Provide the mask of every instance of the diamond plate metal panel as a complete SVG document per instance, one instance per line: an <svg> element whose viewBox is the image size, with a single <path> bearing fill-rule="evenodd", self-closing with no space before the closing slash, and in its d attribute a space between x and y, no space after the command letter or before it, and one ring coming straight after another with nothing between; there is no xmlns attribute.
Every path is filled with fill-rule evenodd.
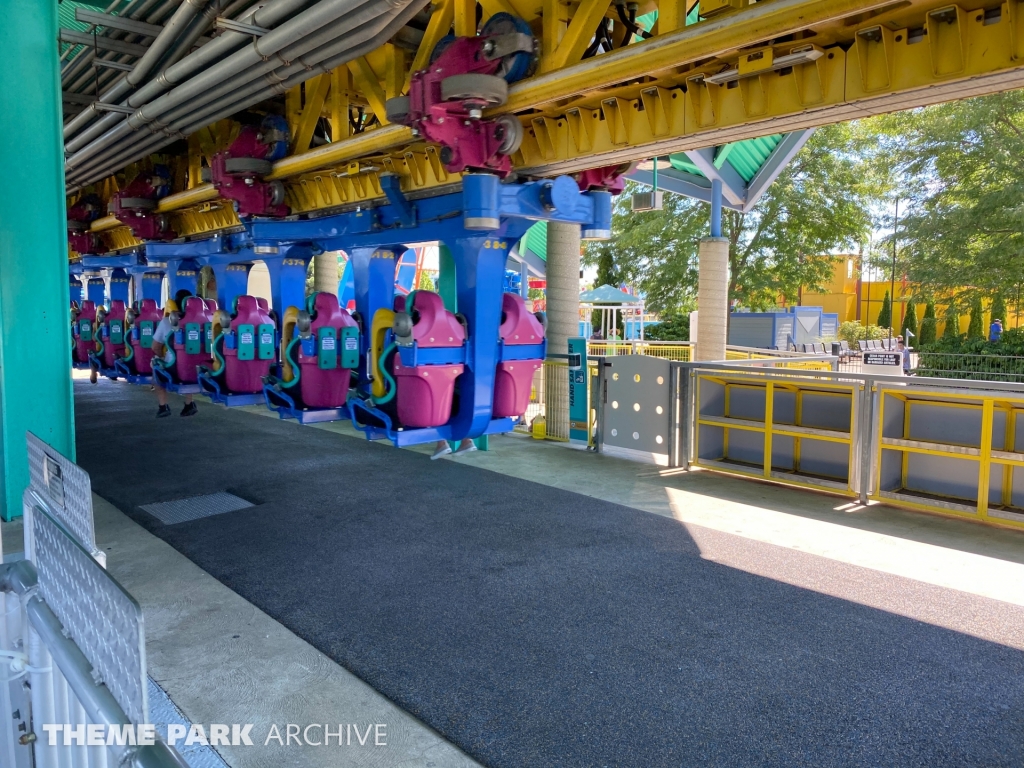
<svg viewBox="0 0 1024 768"><path fill-rule="evenodd" d="M610 367L606 373L607 389L607 401L604 408L605 427L602 431L602 443L607 448L618 449L645 454L667 455L669 451L671 408L671 381L669 360L643 355L607 357Z"/></svg>
<svg viewBox="0 0 1024 768"><path fill-rule="evenodd" d="M91 490L91 480L87 472L65 457L29 431L26 435L29 460L30 488L48 502L48 508L67 531L71 533L82 546L95 556L98 551L96 545Z"/></svg>
<svg viewBox="0 0 1024 768"><path fill-rule="evenodd" d="M34 539L34 564L37 570L40 594L62 624L66 632L91 663L100 682L105 684L133 723L148 723L148 708L143 616L140 606L51 515L44 508L45 500L37 498L31 509L30 523Z"/></svg>
<svg viewBox="0 0 1024 768"><path fill-rule="evenodd" d="M203 495L167 502L151 503L140 507L167 525L171 525L195 520L211 516L253 507L252 503L227 492L220 492L212 494Z"/></svg>

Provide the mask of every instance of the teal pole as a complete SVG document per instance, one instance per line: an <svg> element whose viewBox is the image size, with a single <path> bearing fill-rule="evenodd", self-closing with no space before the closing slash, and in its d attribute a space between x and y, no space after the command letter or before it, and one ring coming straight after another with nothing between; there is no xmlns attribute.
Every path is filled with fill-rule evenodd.
<svg viewBox="0 0 1024 768"><path fill-rule="evenodd" d="M0 0L0 120L0 279L0 449L2 461L0 516L6 521L22 515L22 492L29 481L25 432L31 431L69 458L74 459L73 395L70 373L70 339L69 290L58 47L57 3L52 0Z"/></svg>

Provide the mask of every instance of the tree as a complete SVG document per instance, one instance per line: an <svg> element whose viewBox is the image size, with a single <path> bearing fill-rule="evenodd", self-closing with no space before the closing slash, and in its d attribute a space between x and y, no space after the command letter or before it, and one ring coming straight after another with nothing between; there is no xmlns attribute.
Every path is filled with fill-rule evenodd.
<svg viewBox="0 0 1024 768"><path fill-rule="evenodd" d="M901 332L908 347L911 343L912 336L914 341L916 341L919 333L915 302L911 299L908 304Z"/></svg>
<svg viewBox="0 0 1024 768"><path fill-rule="evenodd" d="M877 325L883 328L890 328L892 321L892 310L890 294L886 290L882 305L882 307L877 318Z"/></svg>
<svg viewBox="0 0 1024 768"><path fill-rule="evenodd" d="M957 339L960 335L960 317L955 305L951 304L947 310L944 330L942 336L943 339Z"/></svg>
<svg viewBox="0 0 1024 768"><path fill-rule="evenodd" d="M596 248L596 260L597 272L593 288L597 288L604 285L610 285L614 287L618 287L620 280L619 272L615 265L614 250L610 241L601 241ZM602 310L593 310L591 317L592 326L596 330L600 330L602 319ZM617 313L617 327L621 334L623 326L621 313Z"/></svg>
<svg viewBox="0 0 1024 768"><path fill-rule="evenodd" d="M659 323L647 326L645 330L645 339L661 341L689 341L690 319L688 313L679 312L663 314Z"/></svg>
<svg viewBox="0 0 1024 768"><path fill-rule="evenodd" d="M1007 310L1003 295L1000 293L993 298L990 314L991 321L993 322L997 319L1001 320L1004 328L1008 327L1007 318Z"/></svg>
<svg viewBox="0 0 1024 768"><path fill-rule="evenodd" d="M828 254L866 240L872 228L870 204L877 189L861 150L870 145L868 132L857 123L820 128L749 213L732 210L723 211L723 234L730 242L729 297L752 310L774 309L780 298L795 303L801 286L811 290L822 290L832 277L835 262ZM697 254L699 241L709 234L709 210L706 203L667 193L663 210L634 214L630 209L631 186L616 204L613 216L613 237L614 259L621 281L628 282L644 294L647 307L656 312L687 311L695 305L697 282ZM596 267L603 246L588 243L584 262Z"/></svg>
<svg viewBox="0 0 1024 768"><path fill-rule="evenodd" d="M910 197L901 202L899 241L899 270L911 280L965 305L977 296L1014 292L1024 269L1024 228L1021 224L1020 200L1024 198L1024 92L1012 92L954 102L881 118L877 124L891 138L879 161L895 165L906 178L901 193Z"/></svg>
<svg viewBox="0 0 1024 768"><path fill-rule="evenodd" d="M933 301L927 302L925 312L921 323L918 341L918 345L923 346L933 344L936 339L936 313L935 306Z"/></svg>
<svg viewBox="0 0 1024 768"><path fill-rule="evenodd" d="M967 338L985 338L985 334L982 304L980 298L975 298L971 305L969 324L967 332Z"/></svg>
<svg viewBox="0 0 1024 768"><path fill-rule="evenodd" d="M436 292L436 285L432 274L425 270L421 270L417 287L418 290L422 290Z"/></svg>

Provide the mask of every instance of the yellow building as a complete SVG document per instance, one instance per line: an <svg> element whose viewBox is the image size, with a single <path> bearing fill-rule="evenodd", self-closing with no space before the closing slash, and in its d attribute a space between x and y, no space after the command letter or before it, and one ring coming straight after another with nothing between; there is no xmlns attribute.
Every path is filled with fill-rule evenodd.
<svg viewBox="0 0 1024 768"><path fill-rule="evenodd" d="M801 290L799 305L804 306L822 306L825 312L838 314L839 322L858 321L864 325L876 325L878 315L882 308L885 295L893 287L891 281L861 281L858 255L836 255L832 281L822 293ZM908 300L920 294L915 285L905 281L897 280L894 287L895 299L893 306L893 326L897 329L901 328L908 308ZM1019 327L1021 318L1017 312L1016 302L1007 297L1007 317L1002 318L1004 328ZM937 336L941 336L945 328L946 305L939 300L936 305ZM923 318L926 306L924 302L914 301L919 325ZM969 313L960 314L960 333L966 333L969 322ZM986 312L984 320L986 331L991 319L988 313L989 305L986 301L984 305Z"/></svg>

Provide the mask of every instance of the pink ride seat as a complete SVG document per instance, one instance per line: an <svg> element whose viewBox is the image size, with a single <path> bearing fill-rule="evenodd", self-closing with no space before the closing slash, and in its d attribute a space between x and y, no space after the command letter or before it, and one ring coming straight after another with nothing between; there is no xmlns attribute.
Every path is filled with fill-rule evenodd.
<svg viewBox="0 0 1024 768"><path fill-rule="evenodd" d="M313 408L338 408L346 403L350 383L351 369L342 367L340 359L341 348L338 349L338 366L332 369L320 369L317 349L309 356L304 355L300 343L297 355L300 368L300 376L299 387L302 400L305 406ZM314 339L319 339L320 329L335 328L335 343L340 345L341 334L340 329L344 327L356 327L357 324L350 314L340 308L337 296L331 293L321 292L316 295L313 308L315 315L310 326Z"/></svg>
<svg viewBox="0 0 1024 768"><path fill-rule="evenodd" d="M88 363L90 351L95 350L96 318L96 311L95 302L88 300L83 300L76 324L75 335L75 358L78 363ZM87 321L88 332L83 334L82 329L84 321ZM83 338L84 334L89 338Z"/></svg>
<svg viewBox="0 0 1024 768"><path fill-rule="evenodd" d="M256 354L253 359L239 359L239 352L243 346L257 348L261 345L258 337L260 325L275 325L268 313L265 301L252 296L245 295L238 297L235 316L231 322L231 330L235 333L236 345L235 349L224 348L223 353L225 364L225 383L228 391L232 393L257 393L262 391L263 377L269 375L274 359L262 359ZM247 328L240 330L241 326L251 326L252 338L245 338L250 332Z"/></svg>
<svg viewBox="0 0 1024 768"><path fill-rule="evenodd" d="M534 375L543 362L540 358L499 362L496 371L494 389L493 418L517 417L525 413L529 404ZM498 332L506 347L539 344L545 339L544 327L534 314L529 312L521 296L504 292L502 303L502 322Z"/></svg>
<svg viewBox="0 0 1024 768"><path fill-rule="evenodd" d="M103 341L104 346L103 353L103 363L106 368L113 368L116 360L124 356L125 348L126 322L125 324L126 306L123 300L112 300L110 308L106 315L104 326L105 331Z"/></svg>
<svg viewBox="0 0 1024 768"><path fill-rule="evenodd" d="M206 324L212 320L212 313L207 310L203 299L196 297L188 297L185 301L184 314L179 323L179 330L182 340L178 340L179 333L175 333L173 342L176 356L175 371L180 383L195 383L197 379L197 366L208 366L210 362L210 356L202 343L202 331ZM199 330L199 351L190 353L188 349L191 341L194 349L195 339L189 339L189 332L195 330L188 327L193 326Z"/></svg>
<svg viewBox="0 0 1024 768"><path fill-rule="evenodd" d="M133 348L133 354L135 369L140 375L148 375L152 373L152 364L153 352L152 347L144 347L141 335L137 340L134 334L129 340ZM143 299L140 304L138 313L135 322L136 328L141 328L141 323L150 323L153 333L164 315L153 299Z"/></svg>
<svg viewBox="0 0 1024 768"><path fill-rule="evenodd" d="M400 355L395 355L394 371L397 388L396 406L399 420L407 427L435 427L445 425L451 417L456 380L464 371L464 364L442 364L405 367L401 364ZM459 348L465 343L465 330L453 314L445 309L440 295L427 291L417 291L414 295L412 311L413 321L412 338L420 348Z"/></svg>

